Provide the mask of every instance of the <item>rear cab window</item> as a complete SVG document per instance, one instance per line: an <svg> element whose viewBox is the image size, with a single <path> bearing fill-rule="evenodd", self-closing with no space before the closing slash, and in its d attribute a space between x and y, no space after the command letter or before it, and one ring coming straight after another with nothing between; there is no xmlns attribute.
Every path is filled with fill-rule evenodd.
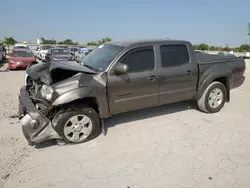
<svg viewBox="0 0 250 188"><path fill-rule="evenodd" d="M162 67L171 67L180 66L186 64L190 62L190 58L189 51L186 45L182 44L172 44L170 45L162 45L160 46L161 60Z"/></svg>

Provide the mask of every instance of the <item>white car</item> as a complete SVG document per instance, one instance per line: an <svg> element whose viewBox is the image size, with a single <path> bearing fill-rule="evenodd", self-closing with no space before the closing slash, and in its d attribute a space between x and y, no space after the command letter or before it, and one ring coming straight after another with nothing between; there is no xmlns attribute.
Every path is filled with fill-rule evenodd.
<svg viewBox="0 0 250 188"><path fill-rule="evenodd" d="M45 57L49 49L50 49L54 46L48 45L41 45L37 47L35 54L36 57L41 60L45 60Z"/></svg>
<svg viewBox="0 0 250 188"><path fill-rule="evenodd" d="M30 50L29 46L26 44L15 44L13 48L13 50L18 49L26 49Z"/></svg>

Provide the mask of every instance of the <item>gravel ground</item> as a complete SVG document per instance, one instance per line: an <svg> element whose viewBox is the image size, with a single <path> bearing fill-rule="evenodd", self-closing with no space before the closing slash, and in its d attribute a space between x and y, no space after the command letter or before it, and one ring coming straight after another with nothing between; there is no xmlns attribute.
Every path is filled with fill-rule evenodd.
<svg viewBox="0 0 250 188"><path fill-rule="evenodd" d="M24 71L0 72L0 82L1 86L0 97L0 188L4 186L10 188L16 187L21 188L28 188L55 187L66 188L74 186L96 188L104 187L111 188L148 188L156 187L185 188L211 188L215 187L222 188L250 188L250 123L250 70L246 70L247 79L243 86L232 91L231 102L225 105L221 112L214 114L205 114L196 110L194 105L189 102L185 102L118 115L104 122L108 127L108 132L106 136L101 135L96 139L84 144L59 146L49 142L37 148L28 146L22 134L20 125L16 117L18 92L24 80ZM0 70L5 69L0 65Z"/></svg>

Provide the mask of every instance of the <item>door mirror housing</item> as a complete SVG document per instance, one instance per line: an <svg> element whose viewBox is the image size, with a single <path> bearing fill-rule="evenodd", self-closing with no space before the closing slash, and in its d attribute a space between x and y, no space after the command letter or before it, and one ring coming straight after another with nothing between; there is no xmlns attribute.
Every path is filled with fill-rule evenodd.
<svg viewBox="0 0 250 188"><path fill-rule="evenodd" d="M116 64L114 69L114 73L118 75L123 74L127 74L128 70L128 66L127 65L122 63L117 63L119 64Z"/></svg>

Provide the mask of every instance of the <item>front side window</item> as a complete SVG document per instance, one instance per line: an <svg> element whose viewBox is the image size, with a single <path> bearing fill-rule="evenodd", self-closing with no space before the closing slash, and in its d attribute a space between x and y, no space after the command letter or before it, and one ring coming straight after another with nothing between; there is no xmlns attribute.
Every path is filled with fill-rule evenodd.
<svg viewBox="0 0 250 188"><path fill-rule="evenodd" d="M126 54L124 56L121 60L120 62L126 64L128 67L128 71L129 73L136 72L140 72L154 69L154 50L152 46L148 46L150 47L142 47L134 49L130 51Z"/></svg>
<svg viewBox="0 0 250 188"><path fill-rule="evenodd" d="M161 47L160 45L161 59L162 67L168 67L179 66L188 63L190 60L189 53L186 45L162 45Z"/></svg>

